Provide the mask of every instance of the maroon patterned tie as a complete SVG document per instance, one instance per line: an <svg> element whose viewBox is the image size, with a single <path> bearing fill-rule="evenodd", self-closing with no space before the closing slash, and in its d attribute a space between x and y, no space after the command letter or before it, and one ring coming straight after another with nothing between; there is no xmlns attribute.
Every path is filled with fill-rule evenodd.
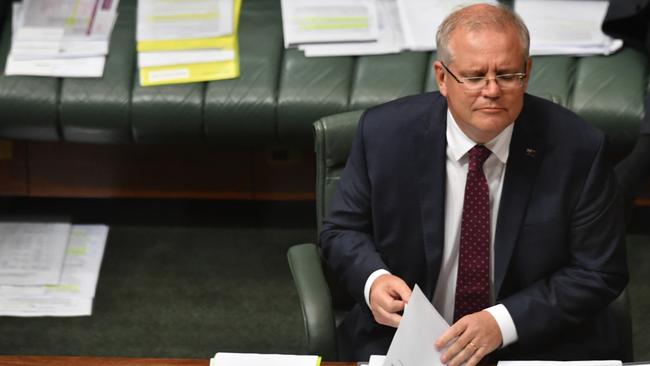
<svg viewBox="0 0 650 366"><path fill-rule="evenodd" d="M482 168L485 161L491 153L489 149L481 145L476 145L469 152L469 166L466 183L461 225L460 238L459 258L454 311L454 322L464 316L487 308L490 304L490 221L489 190L486 178Z"/></svg>

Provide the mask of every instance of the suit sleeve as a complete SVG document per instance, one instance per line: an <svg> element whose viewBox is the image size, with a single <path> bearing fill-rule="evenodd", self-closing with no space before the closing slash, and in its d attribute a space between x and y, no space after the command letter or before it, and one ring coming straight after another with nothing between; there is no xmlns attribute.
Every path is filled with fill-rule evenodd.
<svg viewBox="0 0 650 366"><path fill-rule="evenodd" d="M519 343L526 346L533 346L544 337L549 337L580 323L586 321L607 306L623 289L628 281L626 255L624 244L624 225L621 201L617 191L612 169L606 159L605 147L606 143L604 137L595 153L578 199L570 214L571 220L566 241L569 247L570 259L567 264L551 273L546 277L502 300L514 320L519 338Z"/></svg>
<svg viewBox="0 0 650 366"><path fill-rule="evenodd" d="M364 133L366 113L360 119L353 145L335 194L330 205L330 211L323 223L320 235L320 243L323 256L330 267L344 283L352 296L358 303L364 303L364 288L365 282L370 274L377 269L387 268L376 249L373 239L372 208L372 183L370 177L369 167L364 138Z"/></svg>

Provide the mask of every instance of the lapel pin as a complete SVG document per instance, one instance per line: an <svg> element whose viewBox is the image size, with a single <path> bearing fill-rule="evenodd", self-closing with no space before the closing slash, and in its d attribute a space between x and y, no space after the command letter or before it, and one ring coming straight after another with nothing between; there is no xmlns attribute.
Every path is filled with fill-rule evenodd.
<svg viewBox="0 0 650 366"><path fill-rule="evenodd" d="M529 157L535 157L537 152L535 149L530 148L526 148L525 154Z"/></svg>

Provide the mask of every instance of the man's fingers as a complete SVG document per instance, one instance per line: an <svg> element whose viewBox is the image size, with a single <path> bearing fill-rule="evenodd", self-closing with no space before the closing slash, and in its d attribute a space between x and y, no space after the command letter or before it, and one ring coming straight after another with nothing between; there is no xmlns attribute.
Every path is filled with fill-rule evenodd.
<svg viewBox="0 0 650 366"><path fill-rule="evenodd" d="M372 311L375 319L378 323L396 328L401 320L401 315L391 311L388 311L382 307L378 307Z"/></svg>
<svg viewBox="0 0 650 366"><path fill-rule="evenodd" d="M396 285L392 287L392 291L393 289L395 295L405 303L409 301L412 291L404 282L400 281L395 284Z"/></svg>
<svg viewBox="0 0 650 366"><path fill-rule="evenodd" d="M436 340L435 345L438 349L441 349L448 345L451 341L458 338L465 330L464 324L457 322L449 328Z"/></svg>
<svg viewBox="0 0 650 366"><path fill-rule="evenodd" d="M405 282L400 278L389 274L385 274L378 277L373 283L370 290L370 307L376 321L381 324L396 327L398 326L401 320L401 316L400 312L404 311L405 302L410 296L411 290Z"/></svg>

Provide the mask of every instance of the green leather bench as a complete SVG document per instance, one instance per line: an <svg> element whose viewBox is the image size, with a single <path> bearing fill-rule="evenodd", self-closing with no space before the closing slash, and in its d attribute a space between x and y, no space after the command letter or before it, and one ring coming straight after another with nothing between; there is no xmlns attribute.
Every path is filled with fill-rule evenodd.
<svg viewBox="0 0 650 366"><path fill-rule="evenodd" d="M114 32L103 79L50 78L0 75L0 139L13 141L100 144L172 144L203 145L221 149L239 149L247 151L275 146L302 149L313 149L312 123L322 117L346 111L358 110L403 96L437 89L431 65L436 53L426 52L404 52L399 54L356 57L305 58L301 51L283 48L280 4L279 0L244 0L240 23L241 77L231 80L157 87L142 87L138 84L134 36L136 0L121 0L118 20ZM529 92L555 101L573 110L609 134L615 158L620 158L633 146L643 114L643 99L648 89L648 61L642 53L626 48L611 56L577 57L557 56L535 57ZM0 67L3 71L10 44L10 11L7 7L0 45Z"/></svg>

